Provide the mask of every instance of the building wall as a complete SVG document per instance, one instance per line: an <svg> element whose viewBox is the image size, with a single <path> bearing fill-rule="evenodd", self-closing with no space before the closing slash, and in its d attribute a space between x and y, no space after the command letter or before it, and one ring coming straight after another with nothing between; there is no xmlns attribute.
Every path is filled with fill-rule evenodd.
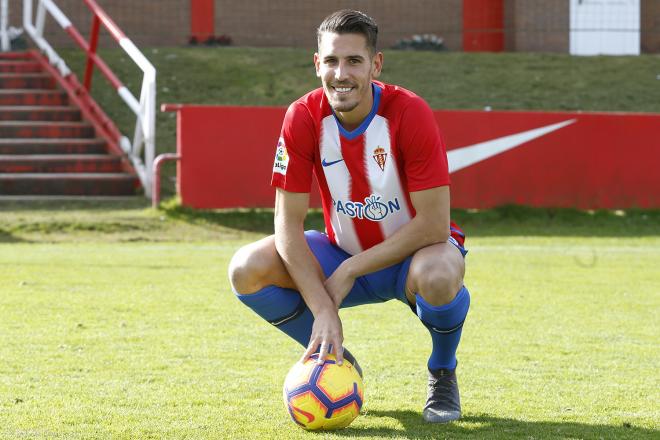
<svg viewBox="0 0 660 440"><path fill-rule="evenodd" d="M641 51L648 53L660 53L660 2L656 0L641 0Z"/></svg>
<svg viewBox="0 0 660 440"><path fill-rule="evenodd" d="M532 52L552 52L567 53L569 49L569 29L570 9L569 0L507 0L505 6L505 48L509 51Z"/></svg>
<svg viewBox="0 0 660 440"><path fill-rule="evenodd" d="M274 1L268 0L237 1L233 0L215 0L215 26L217 35L226 34L232 38L233 44L241 46L278 46L311 47L315 46L315 29L325 16L337 9L356 7L375 18L380 28L379 43L382 48L390 47L399 39L422 33L432 33L443 37L448 48L452 50L462 50L462 0L362 0L358 2L342 0L313 1L305 0ZM151 46L181 46L188 42L190 35L190 0L96 0L124 32L138 45ZM91 24L91 15L83 0L56 0L57 4L84 36L88 35ZM51 20L47 20L46 34L55 46L71 46L71 39ZM21 26L21 2L11 6L11 25ZM109 46L112 42L102 36L100 45Z"/></svg>
<svg viewBox="0 0 660 440"><path fill-rule="evenodd" d="M314 31L325 15L339 8L357 7L375 18L380 27L380 47L389 48L399 39L422 33L432 33L443 37L447 48L454 51L462 51L462 0L325 0L250 0L215 0L215 26L217 35L227 34L237 46L276 46L313 47L315 43ZM96 0L138 46L181 46L187 44L190 34L190 0ZM509 51L531 51L567 53L569 48L569 25L570 11L569 0L505 0L505 49ZM641 43L643 52L660 52L660 0L641 0ZM92 16L82 0L55 0L59 6L84 36L88 35ZM50 18L46 27L46 33L55 46L72 46L72 41ZM22 1L10 1L10 25L21 27ZM100 46L114 46L109 36L102 34Z"/></svg>
<svg viewBox="0 0 660 440"><path fill-rule="evenodd" d="M126 34L131 39L139 46L179 46L187 42L190 34L190 0L95 0L99 4ZM90 31L92 13L82 0L55 0L56 5L60 8L82 35L87 38ZM50 16L46 22L45 33L53 46L70 46L74 45L71 39ZM10 25L22 28L22 1L10 1ZM106 32L101 31L100 45L114 47L115 43ZM33 0L33 7L36 11L37 0Z"/></svg>
<svg viewBox="0 0 660 440"><path fill-rule="evenodd" d="M359 9L374 18L379 25L379 47L384 48L392 46L398 39L410 37L414 34L432 33L444 38L446 46L452 50L462 50L462 0L364 0L360 1L330 0L323 1L295 0L286 1L256 0L248 1L216 0L216 34L228 34L236 45L313 47L316 43L315 32L317 27L326 15L336 10L351 7Z"/></svg>

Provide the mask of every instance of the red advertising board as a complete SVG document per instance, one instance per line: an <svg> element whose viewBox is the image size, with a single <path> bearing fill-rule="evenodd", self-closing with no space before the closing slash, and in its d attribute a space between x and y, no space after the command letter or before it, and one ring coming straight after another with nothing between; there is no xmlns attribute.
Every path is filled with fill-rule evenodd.
<svg viewBox="0 0 660 440"><path fill-rule="evenodd" d="M660 201L660 115L611 113L456 111L439 110L434 112L446 142L452 182L452 206L458 208L486 208L506 204L518 204L541 207L572 207L584 209L615 208L659 208ZM285 108L275 107L249 107L170 105L164 110L177 111L177 146L181 159L178 169L178 181L182 204L196 208L273 207L274 191L269 184L275 149ZM312 206L320 206L317 193L312 196Z"/></svg>

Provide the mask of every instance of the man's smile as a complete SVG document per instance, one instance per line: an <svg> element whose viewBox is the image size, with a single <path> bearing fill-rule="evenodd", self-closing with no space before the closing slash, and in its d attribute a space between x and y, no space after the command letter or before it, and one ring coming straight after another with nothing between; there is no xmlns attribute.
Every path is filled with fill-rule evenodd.
<svg viewBox="0 0 660 440"><path fill-rule="evenodd" d="M331 86L332 89L339 94L343 94L350 93L354 88L355 87L343 86Z"/></svg>

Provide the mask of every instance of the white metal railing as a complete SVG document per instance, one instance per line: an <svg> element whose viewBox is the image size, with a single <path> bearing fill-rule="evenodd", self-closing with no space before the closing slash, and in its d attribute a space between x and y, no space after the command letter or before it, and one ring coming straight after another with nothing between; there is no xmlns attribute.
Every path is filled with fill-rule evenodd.
<svg viewBox="0 0 660 440"><path fill-rule="evenodd" d="M36 16L33 22L33 0L23 0L23 27L36 45L65 78L71 76L71 71L62 58L48 42L44 36L46 12L56 21L87 54L88 60L84 81L84 86L89 93L94 66L96 66L115 89L121 98L136 116L136 124L132 143L125 135L120 135L116 142L129 157L140 179L147 197L151 196L152 187L153 165L155 153L156 81L156 71L153 66L135 45L119 28L94 0L82 0L87 4L93 15L92 31L89 41L85 40L53 0L38 0ZM96 53L96 48L100 26L102 24L119 45L144 73L139 100L130 92Z"/></svg>
<svg viewBox="0 0 660 440"><path fill-rule="evenodd" d="M9 14L8 5L8 0L1 0L0 5L0 47L3 52L10 51L10 44L8 24L8 12Z"/></svg>
<svg viewBox="0 0 660 440"><path fill-rule="evenodd" d="M6 52L11 50L11 40L21 35L23 31L22 29L9 26L9 5L8 0L0 0L0 51Z"/></svg>

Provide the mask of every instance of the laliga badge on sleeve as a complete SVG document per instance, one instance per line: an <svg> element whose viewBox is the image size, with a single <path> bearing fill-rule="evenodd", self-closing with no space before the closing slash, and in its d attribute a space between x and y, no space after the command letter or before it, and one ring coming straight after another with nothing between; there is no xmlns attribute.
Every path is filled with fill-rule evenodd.
<svg viewBox="0 0 660 440"><path fill-rule="evenodd" d="M289 161L289 157L287 151L284 141L285 140L280 136L278 143L276 151L275 160L273 167L273 172L283 174L281 175L286 175L286 173Z"/></svg>

